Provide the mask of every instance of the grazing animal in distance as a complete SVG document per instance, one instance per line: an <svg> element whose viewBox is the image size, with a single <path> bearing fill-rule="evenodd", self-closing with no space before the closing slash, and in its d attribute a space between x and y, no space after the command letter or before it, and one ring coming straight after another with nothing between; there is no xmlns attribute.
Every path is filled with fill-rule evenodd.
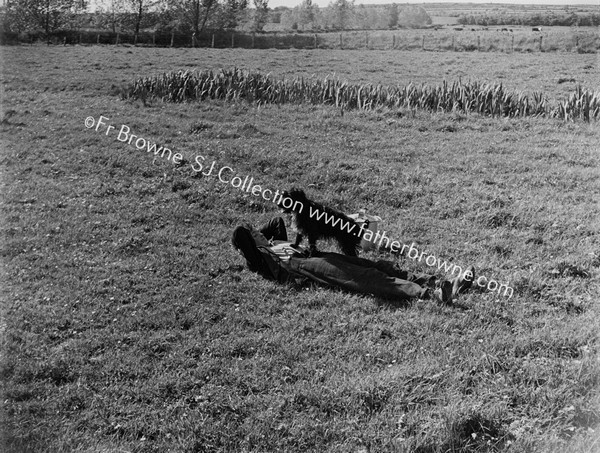
<svg viewBox="0 0 600 453"><path fill-rule="evenodd" d="M304 191L298 188L293 188L288 191L283 191L277 204L283 212L292 214L297 232L294 246L298 248L305 235L308 239L309 245L309 253L312 257L317 252L316 241L320 239L335 239L344 255L357 256L361 240L360 234L369 224L360 225L352 219L341 212L317 202L308 199Z"/></svg>

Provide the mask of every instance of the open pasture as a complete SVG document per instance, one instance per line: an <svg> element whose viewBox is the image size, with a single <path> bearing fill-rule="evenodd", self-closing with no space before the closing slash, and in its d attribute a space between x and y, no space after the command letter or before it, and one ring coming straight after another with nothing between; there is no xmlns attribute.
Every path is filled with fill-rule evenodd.
<svg viewBox="0 0 600 453"><path fill-rule="evenodd" d="M600 87L596 55L564 54L441 53L393 51L273 51L22 46L3 48L1 140L2 146L2 387L4 451L164 452L248 451L341 452L596 452L600 441L599 269L600 253L598 124L544 119L494 119L473 115L399 111L346 111L319 105L256 106L222 101L174 104L153 100L129 102L120 100L121 88L136 78L179 69L245 68L284 77L337 77L358 83L402 84L462 79L505 83L510 89L543 91L550 99L561 99L579 83L587 88ZM85 129L84 119L103 115L117 129L126 124L134 134L183 154L191 161L200 154L274 189L303 185L313 197L351 213L363 207L382 217L388 236L407 242L511 285L516 293L511 299L480 289L462 296L452 308L421 300L405 306L322 288L301 289L270 283L249 272L229 242L232 229L244 221L259 225L279 213L273 204L129 146L103 130ZM435 269L409 259L383 255L406 268L442 275Z"/></svg>
<svg viewBox="0 0 600 453"><path fill-rule="evenodd" d="M11 83L23 82L27 86L36 86L43 91L85 91L90 94L101 95L128 84L139 77L155 75L175 70L213 69L234 67L270 74L279 78L310 77L337 77L352 83L392 85L422 84L439 85L442 81L465 80L504 84L507 89L532 92L541 90L551 99L562 99L579 84L590 90L600 86L600 73L597 55L559 54L550 53L516 54L483 53L402 51L320 50L315 51L299 50L188 49L143 48L102 46L65 48L55 46L31 48L22 46L3 48L8 63L18 54L25 71L18 74L7 72L4 77ZM39 64L35 59L40 53L45 56L44 77L38 72ZM64 78L65 71L72 77Z"/></svg>
<svg viewBox="0 0 600 453"><path fill-rule="evenodd" d="M478 25L445 24L434 21L434 24L443 27L438 29L409 29L366 31L347 31L342 33L342 37L337 33L322 33L318 35L318 46L322 48L337 49L341 48L346 49L407 50L413 51L422 50L433 52L501 52L512 53L559 52L595 54L600 47L600 38L595 27L542 27L542 32L532 31L532 27L503 25L485 27Z"/></svg>

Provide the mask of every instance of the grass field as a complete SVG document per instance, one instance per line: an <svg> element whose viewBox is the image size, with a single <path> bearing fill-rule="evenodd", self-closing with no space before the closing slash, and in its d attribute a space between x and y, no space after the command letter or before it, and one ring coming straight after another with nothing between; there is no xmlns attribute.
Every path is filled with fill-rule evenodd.
<svg viewBox="0 0 600 453"><path fill-rule="evenodd" d="M533 32L531 27L519 26L492 26L488 27L463 25L456 25L433 21L437 25L449 25L439 29L410 29L367 31L343 31L341 42L339 33L318 33L318 48L339 49L341 45L344 49L409 50L423 50L437 52L455 51L460 52L517 52L521 53L546 52L568 52L596 54L600 47L600 38L595 27L543 27L543 32Z"/></svg>
<svg viewBox="0 0 600 453"><path fill-rule="evenodd" d="M459 78L502 83L514 90L543 90L550 99L561 99L579 83L594 90L600 85L597 55L555 54L443 53L396 51L269 51L24 46L3 48L1 137L2 149L2 396L4 452L206 452L210 451L419 452L597 452L600 448L599 273L600 253L598 124L541 119L495 119L471 115L379 110L342 112L333 107L298 105L256 107L245 103L209 102L201 103L125 102L119 97L122 87L139 77L180 69L246 68L285 77L332 75L358 83L438 83ZM363 207L381 216L387 233L461 265L474 264L479 272L511 285L516 292L511 299L477 289L463 296L450 308L419 300L406 307L325 288L299 289L268 282L249 272L229 242L233 228L244 221L258 225L278 214L275 206L210 178L196 178L188 165L176 166L83 125L86 118L104 116L117 128L126 124L134 134L183 154L191 161L199 154L275 190L301 184L315 198L351 213ZM411 260L384 255L406 268L432 273L434 269Z"/></svg>

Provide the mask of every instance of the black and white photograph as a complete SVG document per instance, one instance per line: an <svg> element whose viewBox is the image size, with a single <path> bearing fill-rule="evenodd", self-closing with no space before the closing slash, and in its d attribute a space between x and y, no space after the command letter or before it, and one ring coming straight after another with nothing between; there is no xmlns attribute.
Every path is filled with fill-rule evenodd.
<svg viewBox="0 0 600 453"><path fill-rule="evenodd" d="M596 0L407 0L0 0L0 403L0 452L18 453L600 453L600 3Z"/></svg>

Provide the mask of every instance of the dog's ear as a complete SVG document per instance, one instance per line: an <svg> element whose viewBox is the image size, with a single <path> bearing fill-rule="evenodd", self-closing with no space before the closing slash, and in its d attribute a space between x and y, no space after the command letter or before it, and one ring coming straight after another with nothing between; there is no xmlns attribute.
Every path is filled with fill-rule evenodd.
<svg viewBox="0 0 600 453"><path fill-rule="evenodd" d="M307 198L305 192L301 189L296 187L292 187L289 192L289 196L294 199L297 200L306 200Z"/></svg>

